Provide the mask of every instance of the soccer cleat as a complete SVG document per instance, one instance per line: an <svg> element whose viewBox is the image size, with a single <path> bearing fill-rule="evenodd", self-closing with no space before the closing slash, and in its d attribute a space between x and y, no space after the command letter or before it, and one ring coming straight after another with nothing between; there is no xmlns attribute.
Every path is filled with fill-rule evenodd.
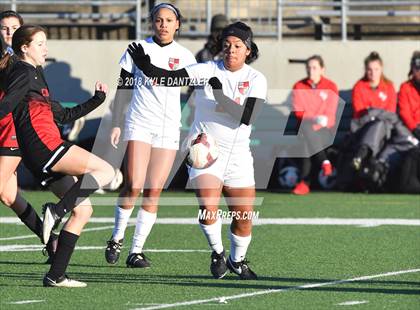
<svg viewBox="0 0 420 310"><path fill-rule="evenodd" d="M326 160L322 163L321 170L322 168L322 172L324 176L328 176L332 175L333 169L332 165L329 160Z"/></svg>
<svg viewBox="0 0 420 310"><path fill-rule="evenodd" d="M305 181L302 181L298 183L293 190L292 193L296 195L305 195L309 193L310 191L310 189L308 185Z"/></svg>
<svg viewBox="0 0 420 310"><path fill-rule="evenodd" d="M77 288L86 287L87 285L86 283L68 278L67 275L63 275L63 276L56 280L54 280L45 275L43 279L43 286L46 287L60 287L73 288Z"/></svg>
<svg viewBox="0 0 420 310"><path fill-rule="evenodd" d="M143 253L132 253L127 257L126 264L128 268L148 268L150 267L150 263L146 257Z"/></svg>
<svg viewBox="0 0 420 310"><path fill-rule="evenodd" d="M354 159L353 157L352 163L352 167L355 169L353 170L359 171L361 169L362 163L362 158L360 157L356 157Z"/></svg>
<svg viewBox="0 0 420 310"><path fill-rule="evenodd" d="M48 243L52 230L53 230L58 227L61 221L61 218L55 213L54 208L55 204L53 203L47 203L43 205L43 212L42 210L43 216L43 243L46 244Z"/></svg>
<svg viewBox="0 0 420 310"><path fill-rule="evenodd" d="M51 264L53 259L54 254L55 254L58 243L58 235L54 233L52 233L47 244L46 245L43 249L43 252L44 256L48 256L48 258L46 262L45 263L47 264Z"/></svg>
<svg viewBox="0 0 420 310"><path fill-rule="evenodd" d="M221 252L223 253L217 254L214 250L211 255L211 261L210 270L212 274L215 279L220 279L224 277L227 273L227 267L226 262L225 251Z"/></svg>
<svg viewBox="0 0 420 310"><path fill-rule="evenodd" d="M248 263L249 263L245 258L243 261L239 262L233 262L229 256L227 260L227 266L231 272L235 273L235 274L239 275L240 279L245 280L255 280L257 279L257 275L249 268Z"/></svg>
<svg viewBox="0 0 420 310"><path fill-rule="evenodd" d="M118 241L114 241L111 237L111 239L107 241L107 246L105 250L105 255L106 261L110 264L115 264L119 260L122 244L123 246L123 239L122 239Z"/></svg>

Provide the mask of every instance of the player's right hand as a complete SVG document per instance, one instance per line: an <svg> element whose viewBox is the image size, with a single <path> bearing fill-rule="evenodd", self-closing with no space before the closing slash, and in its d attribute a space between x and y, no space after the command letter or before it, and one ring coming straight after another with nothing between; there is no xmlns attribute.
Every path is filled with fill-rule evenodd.
<svg viewBox="0 0 420 310"><path fill-rule="evenodd" d="M127 50L132 59L135 64L140 70L145 71L148 67L150 64L150 59L149 55L146 55L143 48L141 44L134 42L129 45Z"/></svg>
<svg viewBox="0 0 420 310"><path fill-rule="evenodd" d="M117 149L120 140L121 132L121 128L117 127L113 127L110 136L110 141L112 146Z"/></svg>

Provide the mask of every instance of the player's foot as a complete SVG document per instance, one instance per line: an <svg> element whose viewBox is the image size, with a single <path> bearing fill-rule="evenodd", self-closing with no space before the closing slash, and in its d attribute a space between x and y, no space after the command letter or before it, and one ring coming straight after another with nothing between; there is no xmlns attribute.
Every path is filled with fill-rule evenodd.
<svg viewBox="0 0 420 310"><path fill-rule="evenodd" d="M43 252L44 256L48 256L48 258L46 262L44 263L49 264L51 264L58 244L58 235L54 233L51 233L49 240L45 247L43 248Z"/></svg>
<svg viewBox="0 0 420 310"><path fill-rule="evenodd" d="M131 253L127 258L126 263L127 267L132 268L148 268L150 267L150 263L144 253Z"/></svg>
<svg viewBox="0 0 420 310"><path fill-rule="evenodd" d="M114 241L111 237L111 239L107 241L107 246L105 250L105 255L106 261L110 264L115 264L119 260L122 244L123 246L123 239L122 239L118 241Z"/></svg>
<svg viewBox="0 0 420 310"><path fill-rule="evenodd" d="M302 181L298 183L293 190L292 193L296 195L305 195L309 193L310 191L310 189L308 185L305 181Z"/></svg>
<svg viewBox="0 0 420 310"><path fill-rule="evenodd" d="M65 275L56 280L54 280L50 279L47 275L45 275L43 281L43 286L46 287L58 287L77 288L86 287L87 285L86 283L68 278L67 275Z"/></svg>
<svg viewBox="0 0 420 310"><path fill-rule="evenodd" d="M248 265L249 262L245 259L243 261L239 262L233 262L229 256L227 260L227 266L231 272L235 273L235 274L239 275L240 279L245 280L255 280L257 279L257 275L252 271Z"/></svg>
<svg viewBox="0 0 420 310"><path fill-rule="evenodd" d="M362 158L360 157L354 157L352 161L352 168L353 166L354 170L359 171L361 168L362 162Z"/></svg>
<svg viewBox="0 0 420 310"><path fill-rule="evenodd" d="M54 210L55 204L53 203L47 203L43 205L43 212L42 210L43 216L43 243L46 244L48 243L52 230L59 226L60 221L61 223L61 218L56 214Z"/></svg>
<svg viewBox="0 0 420 310"><path fill-rule="evenodd" d="M329 160L325 160L322 164L321 166L322 172L324 176L328 176L332 175L333 169L333 167Z"/></svg>
<svg viewBox="0 0 420 310"><path fill-rule="evenodd" d="M224 251L219 254L217 254L214 250L211 255L211 261L210 270L212 274L215 279L220 279L224 277L227 273L227 267L226 262L225 251Z"/></svg>

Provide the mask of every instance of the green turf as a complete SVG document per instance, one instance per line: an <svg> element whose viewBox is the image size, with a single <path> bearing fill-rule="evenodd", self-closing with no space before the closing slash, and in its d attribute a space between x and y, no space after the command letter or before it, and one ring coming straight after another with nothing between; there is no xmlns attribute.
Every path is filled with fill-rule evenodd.
<svg viewBox="0 0 420 310"><path fill-rule="evenodd" d="M88 282L88 287L84 289L46 289L41 286L42 277L48 269L40 252L0 252L0 309L131 309L160 304L206 299L274 289L290 288L286 291L220 302L212 302L188 307L194 309L203 309L214 306L223 309L328 309L353 308L376 309L420 309L420 273L405 274L351 283L337 284L302 290L289 289L303 285L320 283L403 270L420 268L420 227L402 226L358 227L352 226L286 226L266 225L254 227L253 238L248 254L252 266L261 278L257 281L239 281L233 274L222 280L215 280L210 277L208 268L210 252L176 253L164 253L148 252L153 267L147 270L127 269L124 263L134 229L133 225L127 229L126 242L120 262L113 267L106 264L103 250L80 250L75 252L68 272L70 276ZM326 217L347 218L387 218L420 219L420 200L418 196L402 195L374 195L331 193L315 193L305 197L259 192L259 196L264 198L264 204L257 207L261 218L297 217L302 218ZM186 249L207 250L207 245L198 225L156 225L146 244L147 249ZM103 246L110 235L111 229L83 233L79 241L78 246ZM197 211L195 206L162 206L158 217L197 217ZM0 224L0 238L31 234L24 226L12 224ZM47 192L26 192L25 196L36 206L55 198ZM38 243L36 238L0 241L0 246L11 245L34 245ZM113 217L113 206L97 206L94 213L95 217ZM193 197L192 193L166 192L165 197ZM44 300L43 302L24 305L14 305L9 303L23 300ZM367 303L351 306L337 305L349 301L363 301ZM1 208L0 216L14 216L10 210ZM228 247L227 226L223 226L224 244ZM89 224L88 228L112 225L111 224Z"/></svg>

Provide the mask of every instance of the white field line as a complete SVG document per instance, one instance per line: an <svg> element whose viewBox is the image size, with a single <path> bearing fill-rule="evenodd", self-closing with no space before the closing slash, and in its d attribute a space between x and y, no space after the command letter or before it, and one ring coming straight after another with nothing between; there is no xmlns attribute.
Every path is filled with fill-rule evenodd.
<svg viewBox="0 0 420 310"><path fill-rule="evenodd" d="M384 225L409 226L420 226L420 219L381 218L259 218L253 220L253 225L322 225L355 226L372 227ZM198 217L188 218L177 218L157 218L156 223L159 224L172 224L185 225L198 224ZM89 220L89 223L105 223L114 224L114 217L94 217ZM24 224L16 217L0 217L0 224ZM130 224L135 224L137 219L132 217L129 221ZM223 219L223 224L230 224L230 219Z"/></svg>
<svg viewBox="0 0 420 310"><path fill-rule="evenodd" d="M43 245L35 245L0 245L0 252L26 252L39 251L43 249ZM211 252L210 250L198 249L144 249L144 252L167 253L193 253L200 252L207 253ZM107 246L76 246L76 250L103 250Z"/></svg>
<svg viewBox="0 0 420 310"><path fill-rule="evenodd" d="M14 304L18 305L19 304L23 304L38 303L45 302L45 300L21 300L23 301L9 302L6 304Z"/></svg>
<svg viewBox="0 0 420 310"><path fill-rule="evenodd" d="M336 305L343 306L350 306L354 305L365 304L369 302L367 301L346 301L348 302L343 302Z"/></svg>
<svg viewBox="0 0 420 310"><path fill-rule="evenodd" d="M347 279L328 282L318 283L314 283L282 289L271 289L252 292L235 295L215 297L213 298L180 302L169 304L163 304L155 306L139 308L132 309L134 310L146 310L161 309L202 304L213 302L224 302L228 300L232 300L263 295L278 293L296 290L301 290L321 287L342 284L378 278L410 273L420 272L420 269L412 269L410 270L405 270L399 271L359 277Z"/></svg>
<svg viewBox="0 0 420 310"><path fill-rule="evenodd" d="M35 238L39 238L34 234L30 235L25 235L21 236L9 237L0 238L0 241L6 241L24 239ZM105 226L89 228L84 229L83 232L99 231L104 230L111 229L115 227L113 226L108 225L106 226ZM127 226L134 226L131 224Z"/></svg>

